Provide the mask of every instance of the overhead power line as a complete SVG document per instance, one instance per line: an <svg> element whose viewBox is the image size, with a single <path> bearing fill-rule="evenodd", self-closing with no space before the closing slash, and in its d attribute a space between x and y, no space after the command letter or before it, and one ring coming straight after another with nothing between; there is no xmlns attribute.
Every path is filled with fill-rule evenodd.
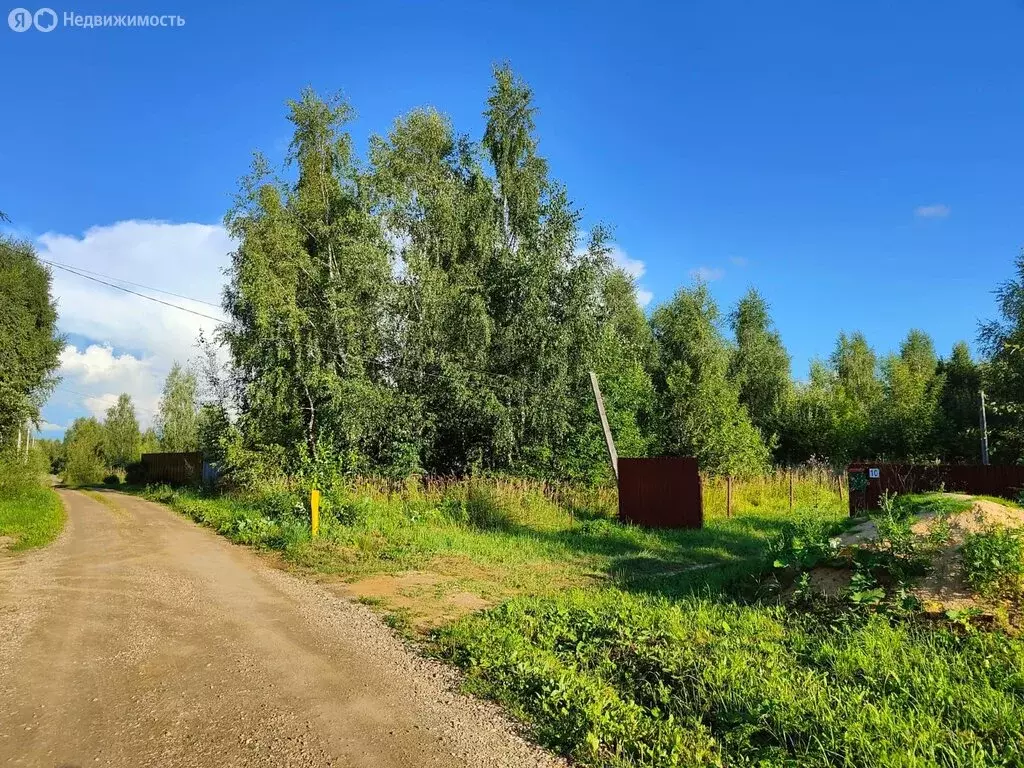
<svg viewBox="0 0 1024 768"><path fill-rule="evenodd" d="M101 395L80 392L69 388L62 383L55 386L55 391L60 393L77 395L82 398L97 398ZM132 405L136 411L140 411L151 416L154 416L156 412L154 410L141 406L133 401Z"/></svg>
<svg viewBox="0 0 1024 768"><path fill-rule="evenodd" d="M38 259L42 262L84 278L148 300L220 323L226 323L226 319L213 317L197 311L128 289L100 278L106 277L150 290L209 305L216 306L208 302L114 277L107 276L100 273L85 274L87 270L44 259ZM446 380L447 376L419 369L413 369L393 364L383 363L378 360L351 353L343 353L342 358L349 358L373 365L380 365L391 370ZM507 374L464 367L465 372L507 380L519 386L523 384L515 377Z"/></svg>
<svg viewBox="0 0 1024 768"><path fill-rule="evenodd" d="M144 289L168 295L213 307L217 309L221 308L219 304L173 292L147 285L134 282L118 277L104 274L99 272L74 265L70 265L50 260L39 258L41 262L52 266L66 270L74 271L74 273L85 273L80 276L90 275L111 280Z"/></svg>
<svg viewBox="0 0 1024 768"><path fill-rule="evenodd" d="M160 299L140 293L100 278L85 274L73 268L61 265L54 262L48 262L41 260L57 268L70 273L136 296L207 319L220 323L224 323L225 319L215 317Z"/></svg>

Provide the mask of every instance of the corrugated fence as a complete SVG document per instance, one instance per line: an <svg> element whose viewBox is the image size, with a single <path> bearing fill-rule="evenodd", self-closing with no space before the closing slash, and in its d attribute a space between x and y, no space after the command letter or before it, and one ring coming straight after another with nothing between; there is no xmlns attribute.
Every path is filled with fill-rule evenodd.
<svg viewBox="0 0 1024 768"><path fill-rule="evenodd" d="M181 452L179 453L153 453L143 454L141 458L144 482L179 484L199 484L204 478L204 464L202 452Z"/></svg>
<svg viewBox="0 0 1024 768"><path fill-rule="evenodd" d="M988 495L1017 499L1024 489L1024 466L946 465L876 464L859 462L849 465L848 472L850 490L849 499L849 509L851 517L867 510L880 508L880 500L885 492L900 494L941 490L979 495Z"/></svg>
<svg viewBox="0 0 1024 768"><path fill-rule="evenodd" d="M701 528L703 521L701 483L696 459L688 457L658 457L654 458L618 458L619 484L619 516L622 521L650 527L689 528Z"/></svg>

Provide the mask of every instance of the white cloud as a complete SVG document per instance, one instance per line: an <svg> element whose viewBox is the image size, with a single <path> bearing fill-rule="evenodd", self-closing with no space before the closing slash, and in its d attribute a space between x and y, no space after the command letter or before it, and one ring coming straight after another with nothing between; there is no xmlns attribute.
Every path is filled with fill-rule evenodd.
<svg viewBox="0 0 1024 768"><path fill-rule="evenodd" d="M914 215L919 218L944 218L949 216L951 212L951 207L945 204L938 203L934 204L918 206L914 211Z"/></svg>
<svg viewBox="0 0 1024 768"><path fill-rule="evenodd" d="M81 351L69 344L61 353L61 373L75 378L84 384L99 383L136 378L148 374L149 363L127 353L117 355L111 346L93 344Z"/></svg>
<svg viewBox="0 0 1024 768"><path fill-rule="evenodd" d="M107 409L114 405L122 392L132 396L140 422L144 426L150 425L159 400L164 372L159 356L140 358L128 353L116 354L111 346L94 344L82 349L70 345L62 351L59 373L63 379L60 389L76 394L81 398L80 402L91 415L103 419Z"/></svg>
<svg viewBox="0 0 1024 768"><path fill-rule="evenodd" d="M640 280L646 272L646 266L643 261L632 257L619 245L615 243L607 243L609 250L608 255L615 267L622 270L634 280L636 291L637 303L642 307L646 307L653 298L653 293L641 284ZM575 251L577 255L585 254L587 250L588 238L588 232L579 232L577 240L577 245Z"/></svg>
<svg viewBox="0 0 1024 768"><path fill-rule="evenodd" d="M44 420L39 425L38 432L57 432L62 431L66 428L64 426L52 423Z"/></svg>
<svg viewBox="0 0 1024 768"><path fill-rule="evenodd" d="M60 375L65 377L59 390L80 392L79 403L95 415L101 415L121 391L130 393L136 403L142 424L149 424L165 377L175 360L185 364L196 355L195 342L201 328L209 336L218 323L183 310L150 301L53 267L53 293L57 297L60 329L66 333L79 335L97 343L79 348L70 345L62 354ZM179 224L157 221L126 221L88 229L81 237L47 232L36 240L40 258L217 304L224 280L222 272L234 247L223 226L189 223ZM131 286L125 287L214 318L223 315L216 307Z"/></svg>
<svg viewBox="0 0 1024 768"><path fill-rule="evenodd" d="M609 255L614 265L638 281L645 274L646 268L644 261L630 257L621 247L616 244L611 244L611 249Z"/></svg>
<svg viewBox="0 0 1024 768"><path fill-rule="evenodd" d="M723 269L714 267L702 266L690 271L691 277L699 281L709 282L721 279L725 273Z"/></svg>

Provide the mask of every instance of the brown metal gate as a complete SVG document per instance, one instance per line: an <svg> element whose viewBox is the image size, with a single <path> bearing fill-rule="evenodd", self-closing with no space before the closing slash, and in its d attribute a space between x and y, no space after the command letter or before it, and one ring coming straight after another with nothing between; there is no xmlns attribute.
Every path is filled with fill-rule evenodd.
<svg viewBox="0 0 1024 768"><path fill-rule="evenodd" d="M622 521L650 527L690 528L701 528L703 523L701 483L696 459L691 457L658 457L654 458L618 458L619 482L619 517Z"/></svg>

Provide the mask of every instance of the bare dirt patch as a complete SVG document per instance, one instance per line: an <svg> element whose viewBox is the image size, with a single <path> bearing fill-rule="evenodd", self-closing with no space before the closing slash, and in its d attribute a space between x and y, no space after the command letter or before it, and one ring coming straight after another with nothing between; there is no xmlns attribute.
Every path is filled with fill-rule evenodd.
<svg viewBox="0 0 1024 768"><path fill-rule="evenodd" d="M975 499L969 510L953 514L927 513L921 515L910 525L913 534L923 540L931 540L934 548L928 573L910 590L921 602L928 613L940 613L952 610L978 609L984 614L990 614L1000 606L1000 602L987 600L976 594L964 580L961 548L967 534L981 531L992 526L1015 528L1024 527L1024 510L983 499ZM816 592L833 596L843 593L849 585L853 572L852 568L830 567L818 567L809 572L809 587ZM839 536L841 548L868 548L874 546L879 537L878 527L873 520L867 520ZM949 494L951 498L968 499L973 498L960 494Z"/></svg>
<svg viewBox="0 0 1024 768"><path fill-rule="evenodd" d="M348 583L335 583L327 586L335 594L364 601L404 614L415 629L425 631L456 619L466 614L489 607L491 603L478 594L459 588L459 580L453 577L425 571L410 571L397 574L379 574Z"/></svg>

